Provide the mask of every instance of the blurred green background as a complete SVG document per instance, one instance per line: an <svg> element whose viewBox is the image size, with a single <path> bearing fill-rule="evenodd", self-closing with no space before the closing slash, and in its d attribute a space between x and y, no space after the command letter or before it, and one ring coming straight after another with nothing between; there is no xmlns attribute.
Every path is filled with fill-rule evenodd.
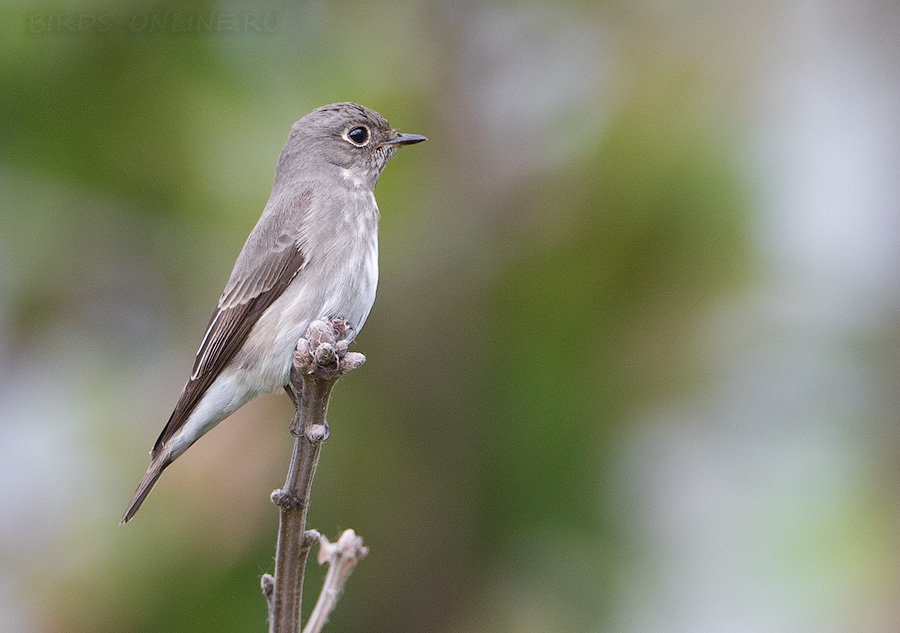
<svg viewBox="0 0 900 633"><path fill-rule="evenodd" d="M292 123L318 105L351 99L379 110L398 128L430 138L394 158L376 190L381 210L381 278L377 304L356 345L369 362L337 387L310 513L310 525L331 537L352 526L372 550L353 575L326 631L458 632L884 632L900 630L898 426L900 221L900 6L894 0L506 2L61 3L5 2L0 20L0 629L19 633L165 631L264 631L266 612L258 578L272 568L278 516L267 495L283 482L291 447L287 397L257 399L222 424L170 468L133 524L117 524L190 369L200 337L241 245L267 200L275 162ZM310 610L324 570L310 566L304 608Z"/></svg>

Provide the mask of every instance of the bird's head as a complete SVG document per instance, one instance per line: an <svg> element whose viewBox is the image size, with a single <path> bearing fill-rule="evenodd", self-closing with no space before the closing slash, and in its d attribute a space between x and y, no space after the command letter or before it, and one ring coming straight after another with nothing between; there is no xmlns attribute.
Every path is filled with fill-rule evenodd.
<svg viewBox="0 0 900 633"><path fill-rule="evenodd" d="M277 172L297 170L337 168L342 177L359 186L373 187L390 159L400 146L418 143L427 139L423 136L402 133L394 129L381 114L363 106L353 103L337 103L317 108L295 123L278 164Z"/></svg>

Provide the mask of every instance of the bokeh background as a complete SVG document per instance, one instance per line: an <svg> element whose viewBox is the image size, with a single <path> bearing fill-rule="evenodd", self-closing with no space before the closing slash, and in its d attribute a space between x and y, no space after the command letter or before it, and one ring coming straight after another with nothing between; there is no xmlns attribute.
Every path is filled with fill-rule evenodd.
<svg viewBox="0 0 900 633"><path fill-rule="evenodd" d="M893 0L505 2L54 2L6 2L0 17L0 629L17 633L265 631L260 575L271 570L278 516L267 495L283 482L291 447L287 397L257 399L218 427L169 469L133 524L117 524L191 367L194 352L237 253L268 198L274 165L292 122L321 104L352 99L377 109L401 130L428 135L429 142L399 152L376 189L381 209L381 281L376 306L356 346L369 362L337 387L329 416L332 428L313 491L310 525L333 537L349 526L363 535L372 552L355 572L327 630L417 632L883 632L900 630L900 435L898 429L900 362L900 5ZM305 607L310 609L324 572L309 568Z"/></svg>

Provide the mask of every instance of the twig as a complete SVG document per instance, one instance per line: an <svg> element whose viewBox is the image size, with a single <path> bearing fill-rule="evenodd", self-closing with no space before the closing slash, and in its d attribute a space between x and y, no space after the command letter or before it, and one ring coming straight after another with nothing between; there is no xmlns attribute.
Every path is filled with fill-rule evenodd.
<svg viewBox="0 0 900 633"><path fill-rule="evenodd" d="M358 562L368 554L368 548L363 545L363 539L355 534L352 528L344 531L336 542L331 544L325 536L320 537L320 550L318 558L319 564L329 563L329 568L318 600L303 633L319 633L322 629L334 607L346 581Z"/></svg>
<svg viewBox="0 0 900 633"><path fill-rule="evenodd" d="M366 360L362 354L347 351L348 342L342 338L347 324L339 320L319 320L310 324L305 336L298 341L291 377L292 399L298 407L289 427L296 440L284 488L273 491L271 499L281 509L274 577L265 573L262 579L262 589L268 604L270 633L296 633L300 631L300 615L304 570L310 547L320 537L316 531L305 529L310 492L322 444L329 434L326 415L331 392L339 377L359 367Z"/></svg>

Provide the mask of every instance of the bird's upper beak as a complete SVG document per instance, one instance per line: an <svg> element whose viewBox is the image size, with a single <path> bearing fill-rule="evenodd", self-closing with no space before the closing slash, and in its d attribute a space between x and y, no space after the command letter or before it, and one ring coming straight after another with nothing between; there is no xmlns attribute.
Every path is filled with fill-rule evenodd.
<svg viewBox="0 0 900 633"><path fill-rule="evenodd" d="M409 145L421 142L427 140L427 138L421 135L404 133L399 133L395 138L385 141L384 144L403 145Z"/></svg>

